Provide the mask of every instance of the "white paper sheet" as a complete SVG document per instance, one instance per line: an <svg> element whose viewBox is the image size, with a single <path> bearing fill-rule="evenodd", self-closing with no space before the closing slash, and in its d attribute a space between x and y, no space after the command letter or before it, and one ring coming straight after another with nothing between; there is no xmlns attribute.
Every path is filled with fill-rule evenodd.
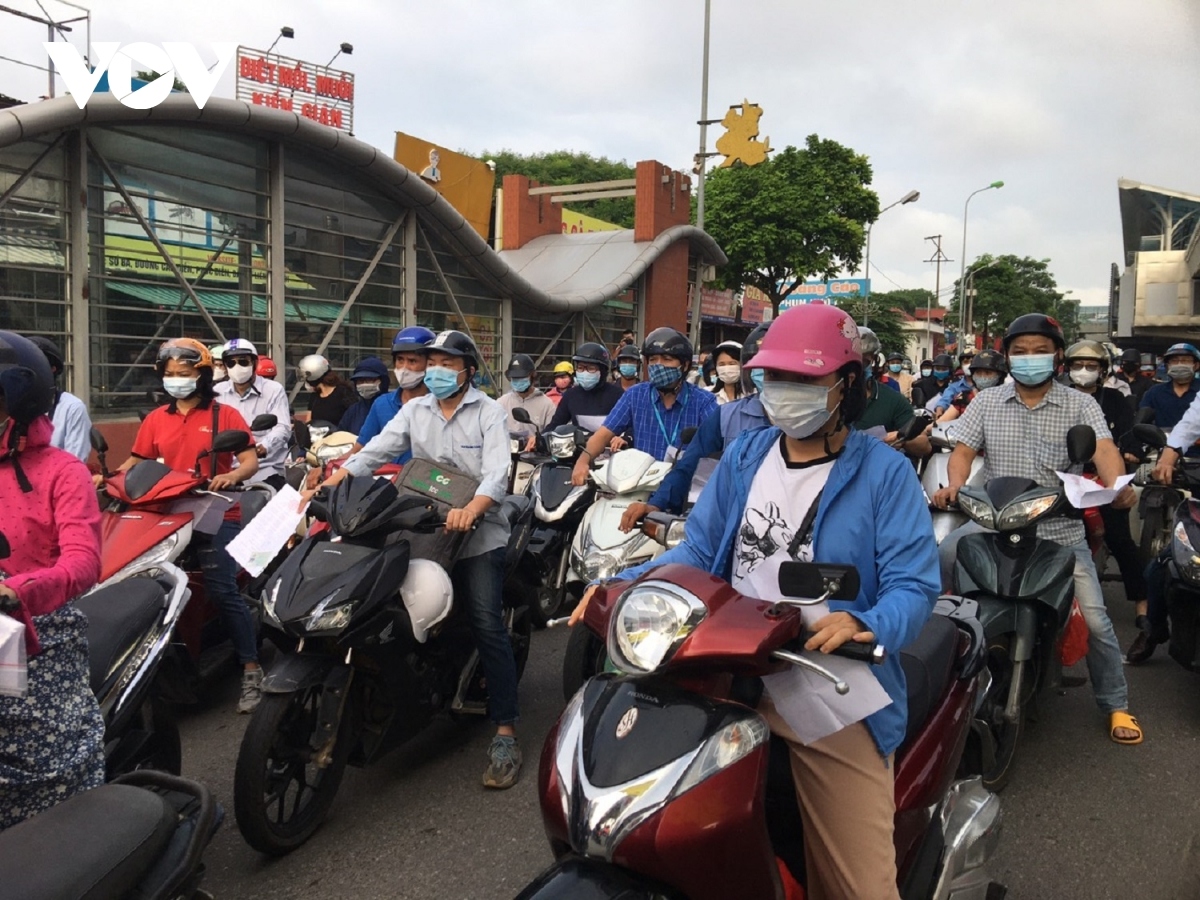
<svg viewBox="0 0 1200 900"><path fill-rule="evenodd" d="M871 670L871 664L813 651L801 651L801 655L822 666L847 683L850 689L846 695L838 695L833 683L821 676L794 665L780 672L762 677L763 682L777 711L803 744L808 745L861 720L890 704L891 700ZM821 604L802 611L806 629L811 630L812 623L830 613L827 604Z"/></svg>
<svg viewBox="0 0 1200 900"><path fill-rule="evenodd" d="M300 494L289 485L285 485L242 530L229 544L227 549L231 557L236 561L252 576L258 576L285 545L296 529L303 515L298 509Z"/></svg>
<svg viewBox="0 0 1200 900"><path fill-rule="evenodd" d="M1056 473L1064 485L1065 494L1068 501L1073 507L1081 509L1105 505L1113 501L1123 488L1132 482L1136 473L1120 476L1117 480L1113 488L1106 488L1101 484L1079 475L1058 472Z"/></svg>
<svg viewBox="0 0 1200 900"><path fill-rule="evenodd" d="M25 641L25 625L4 613L0 613L0 696L19 698L25 697L27 690L27 665Z"/></svg>
<svg viewBox="0 0 1200 900"><path fill-rule="evenodd" d="M213 535L219 530L226 512L237 500L232 496L225 494L205 493L197 495L192 495L173 501L170 508L172 513L190 512L193 516L193 527L196 532Z"/></svg>

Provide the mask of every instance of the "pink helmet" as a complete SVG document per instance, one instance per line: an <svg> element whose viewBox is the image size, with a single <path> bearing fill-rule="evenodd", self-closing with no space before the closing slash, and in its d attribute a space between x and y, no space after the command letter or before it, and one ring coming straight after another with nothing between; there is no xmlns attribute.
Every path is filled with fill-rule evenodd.
<svg viewBox="0 0 1200 900"><path fill-rule="evenodd" d="M818 378L833 373L848 362L862 363L861 345L858 328L852 317L843 310L826 304L812 303L787 309L773 322L763 339L759 351L746 365L747 369L761 368L778 370Z"/></svg>

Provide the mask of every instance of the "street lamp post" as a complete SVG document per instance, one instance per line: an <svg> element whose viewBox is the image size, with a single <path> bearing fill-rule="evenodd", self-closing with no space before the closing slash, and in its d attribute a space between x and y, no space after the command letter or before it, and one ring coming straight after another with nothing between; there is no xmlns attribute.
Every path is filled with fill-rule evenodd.
<svg viewBox="0 0 1200 900"><path fill-rule="evenodd" d="M960 344L968 323L965 317L965 286L966 264L966 248L968 213L970 200L977 194L990 189L998 189L1004 186L1003 180L997 180L982 188L975 190L969 195L964 204L964 216L960 279Z"/></svg>
<svg viewBox="0 0 1200 900"><path fill-rule="evenodd" d="M696 190L696 227L702 231L705 225L705 180L708 155L707 146L709 63L711 0L705 0L704 6L701 100L700 131L699 140L700 148L696 160L697 185ZM701 335L702 287L698 269L694 296L692 300L691 321L689 330L695 353L699 353Z"/></svg>
<svg viewBox="0 0 1200 900"><path fill-rule="evenodd" d="M960 299L960 315L966 315L965 321L973 324L974 300L976 295L975 288L975 277L979 272L1000 262L1000 259L994 259L976 268L972 268L965 276L965 280L969 282L970 288L964 290L964 298L969 298L969 309L964 309L962 305L963 301ZM960 335L960 344L963 338Z"/></svg>
<svg viewBox="0 0 1200 900"><path fill-rule="evenodd" d="M863 326L867 327L869 316L869 292L871 235L874 222L870 222L867 226L864 269L868 292L864 297ZM920 198L920 191L912 190L898 200L880 210L877 218L890 209L898 205L903 205L914 202Z"/></svg>

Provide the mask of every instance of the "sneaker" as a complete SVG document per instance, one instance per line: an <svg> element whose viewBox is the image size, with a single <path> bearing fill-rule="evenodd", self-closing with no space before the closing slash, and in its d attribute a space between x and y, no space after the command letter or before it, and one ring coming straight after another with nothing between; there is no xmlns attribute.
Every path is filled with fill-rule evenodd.
<svg viewBox="0 0 1200 900"><path fill-rule="evenodd" d="M522 762L522 754L515 736L496 735L489 746L488 753L489 763L483 778L484 787L496 789L506 789L512 787L518 780Z"/></svg>
<svg viewBox="0 0 1200 900"><path fill-rule="evenodd" d="M262 667L244 670L241 687L241 691L237 708L238 714L245 714L252 713L259 704L262 697L262 691L261 687L264 675Z"/></svg>

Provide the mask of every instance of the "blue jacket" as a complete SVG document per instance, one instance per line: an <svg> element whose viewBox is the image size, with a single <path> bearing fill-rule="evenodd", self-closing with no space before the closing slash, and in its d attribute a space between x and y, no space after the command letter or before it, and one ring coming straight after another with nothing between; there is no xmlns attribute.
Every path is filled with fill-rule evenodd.
<svg viewBox="0 0 1200 900"><path fill-rule="evenodd" d="M941 587L937 548L925 495L906 458L879 440L852 429L843 451L833 466L821 498L812 534L815 561L855 565L860 575L860 593L854 601L830 601L831 611L851 611L888 651L886 662L874 671L893 703L865 719L881 755L891 755L903 741L907 719L906 686L898 652L915 639L931 614ZM730 444L686 522L685 541L646 564L629 569L616 576L622 580L635 578L652 568L669 563L686 564L726 579L730 577L734 545L755 472L779 441L780 431L773 426L744 433Z"/></svg>
<svg viewBox="0 0 1200 900"><path fill-rule="evenodd" d="M358 436L357 443L364 446L380 433L383 429L399 411L402 404L400 387L394 390L386 392L375 398L370 407L361 426L357 431ZM406 451L393 459L394 463L402 465L408 462L412 457L411 451Z"/></svg>
<svg viewBox="0 0 1200 900"><path fill-rule="evenodd" d="M730 441L742 432L769 424L757 393L718 407L705 419L687 446L683 455L663 480L657 490L647 501L649 505L671 513L680 513L688 499L692 482L700 462L709 456L721 454Z"/></svg>

